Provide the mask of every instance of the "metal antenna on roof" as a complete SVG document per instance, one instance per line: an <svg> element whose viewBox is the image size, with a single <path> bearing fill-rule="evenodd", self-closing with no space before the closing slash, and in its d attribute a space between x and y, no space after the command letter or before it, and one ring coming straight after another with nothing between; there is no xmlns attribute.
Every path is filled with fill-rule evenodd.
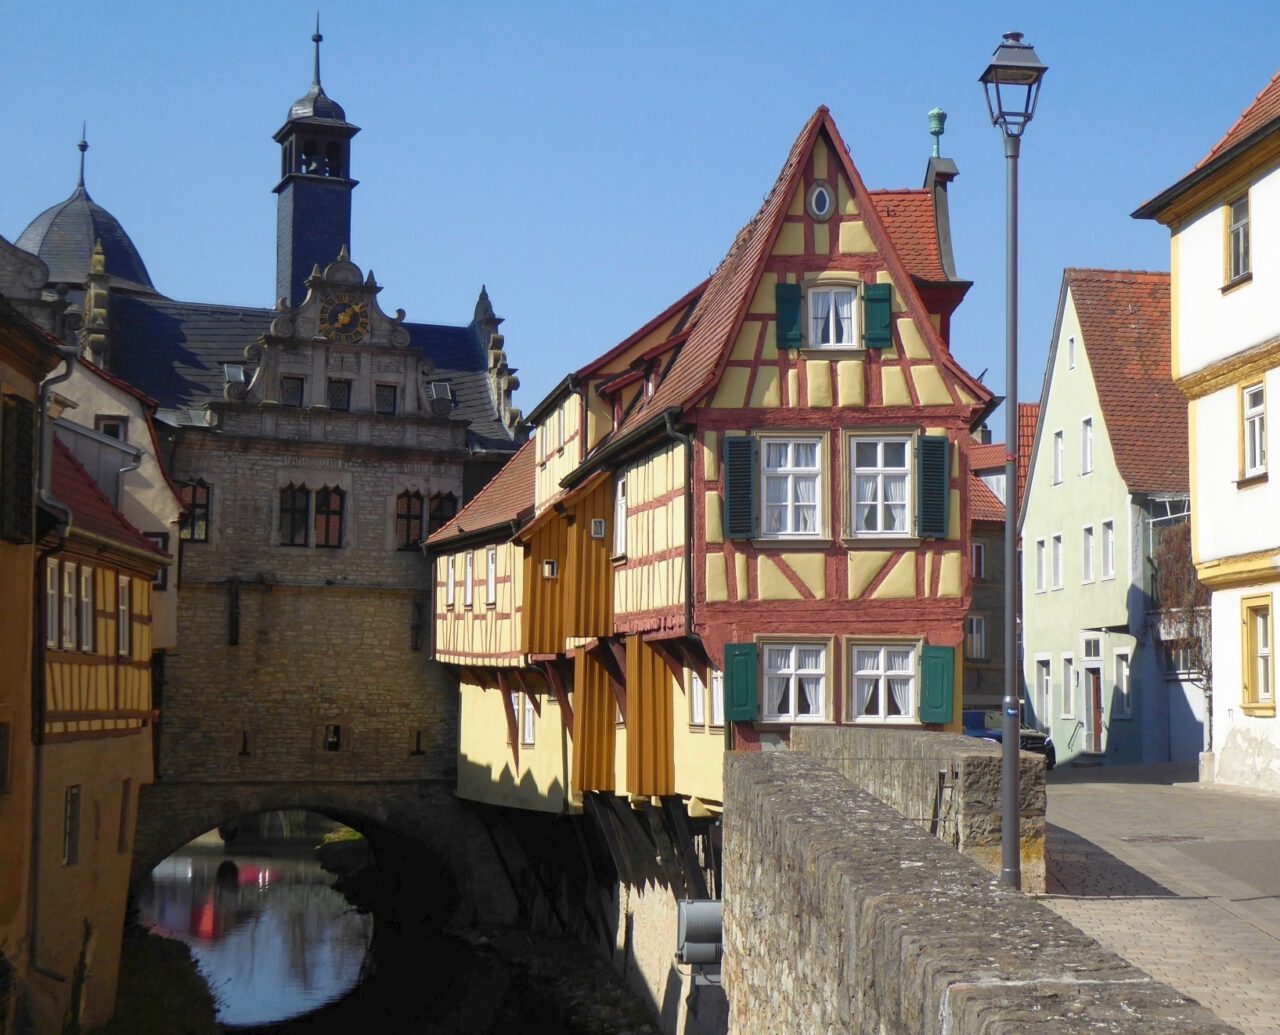
<svg viewBox="0 0 1280 1035"><path fill-rule="evenodd" d="M324 40L320 32L320 24L319 13L317 9L316 16L316 27L312 39L314 46L314 58L313 85L317 87L321 86L320 73L320 43Z"/></svg>
<svg viewBox="0 0 1280 1035"><path fill-rule="evenodd" d="M86 140L86 123L82 121L82 133L81 138L77 146L80 152L79 176L78 181L78 189L83 190L85 185L84 183L85 153L89 146Z"/></svg>

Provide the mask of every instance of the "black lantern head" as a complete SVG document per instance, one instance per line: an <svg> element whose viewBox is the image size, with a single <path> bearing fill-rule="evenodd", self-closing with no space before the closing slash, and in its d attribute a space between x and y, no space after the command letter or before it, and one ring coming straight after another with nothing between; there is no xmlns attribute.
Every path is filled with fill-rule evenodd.
<svg viewBox="0 0 1280 1035"><path fill-rule="evenodd" d="M1023 42L1023 33L1010 31L1004 35L980 81L984 84L989 112L993 124L999 126L1007 136L1018 137L1033 117L1042 80L1047 68L1038 58L1031 45Z"/></svg>

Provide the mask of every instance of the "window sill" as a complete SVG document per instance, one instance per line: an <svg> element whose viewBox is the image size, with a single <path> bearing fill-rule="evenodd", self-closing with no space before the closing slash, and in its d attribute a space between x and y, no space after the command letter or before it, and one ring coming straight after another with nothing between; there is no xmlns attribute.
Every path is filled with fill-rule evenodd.
<svg viewBox="0 0 1280 1035"><path fill-rule="evenodd" d="M748 541L755 547L765 549L810 548L825 549L831 547L834 541L826 537L773 537L769 538L756 538Z"/></svg>
<svg viewBox="0 0 1280 1035"><path fill-rule="evenodd" d="M1252 272L1249 271L1229 281L1220 287L1220 292L1225 295L1252 281Z"/></svg>
<svg viewBox="0 0 1280 1035"><path fill-rule="evenodd" d="M841 542L846 548L871 548L902 547L909 548L919 546L923 540L915 536L846 536L842 537Z"/></svg>
<svg viewBox="0 0 1280 1035"><path fill-rule="evenodd" d="M776 730L787 730L794 726L831 725L833 721L825 717L799 717L795 718L783 717L768 717L753 720L756 729L769 731Z"/></svg>
<svg viewBox="0 0 1280 1035"><path fill-rule="evenodd" d="M1250 716L1257 717L1274 718L1276 714L1276 709L1274 703L1262 704L1246 703L1241 704L1241 710Z"/></svg>
<svg viewBox="0 0 1280 1035"><path fill-rule="evenodd" d="M1238 490L1252 487L1261 484L1265 484L1268 480L1268 472L1265 470L1254 474L1242 477L1235 482L1236 487Z"/></svg>
<svg viewBox="0 0 1280 1035"><path fill-rule="evenodd" d="M852 345L822 346L805 345L798 348L792 349L800 358L811 359L843 359L862 358L869 352L865 347Z"/></svg>
<svg viewBox="0 0 1280 1035"><path fill-rule="evenodd" d="M852 725L881 726L912 728L917 728L923 725L919 720L911 717L895 716L886 718L865 716L857 716L852 721Z"/></svg>

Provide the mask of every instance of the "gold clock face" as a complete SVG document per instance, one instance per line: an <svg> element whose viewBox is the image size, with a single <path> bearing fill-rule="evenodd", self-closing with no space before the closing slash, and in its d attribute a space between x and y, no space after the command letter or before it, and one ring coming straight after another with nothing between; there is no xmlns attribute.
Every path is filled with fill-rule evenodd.
<svg viewBox="0 0 1280 1035"><path fill-rule="evenodd" d="M320 328L322 333L331 340L342 343L350 344L362 340L369 331L369 318L366 304L361 298L348 292L336 292L322 298L320 309Z"/></svg>

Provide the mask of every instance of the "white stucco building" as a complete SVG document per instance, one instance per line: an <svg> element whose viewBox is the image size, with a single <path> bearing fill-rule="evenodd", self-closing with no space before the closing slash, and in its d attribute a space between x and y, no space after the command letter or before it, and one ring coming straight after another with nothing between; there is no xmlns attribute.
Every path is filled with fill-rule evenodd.
<svg viewBox="0 0 1280 1035"><path fill-rule="evenodd" d="M1280 192L1280 75L1276 76L1194 170L1135 212L1136 218L1154 218L1170 228L1172 252L1172 370L1178 385L1188 400L1193 552L1200 578L1212 590L1213 680L1212 745L1202 761L1202 778L1280 791L1280 730L1275 709L1274 608L1280 589L1280 483L1269 480L1269 468L1279 443L1267 411L1280 394Z"/></svg>
<svg viewBox="0 0 1280 1035"><path fill-rule="evenodd" d="M1137 271L1067 269L1064 274L1022 510L1023 675L1036 724L1051 731L1059 761L1129 763L1197 759L1203 747L1204 694L1194 680L1167 663L1153 591L1152 549L1163 530L1187 518L1186 404L1171 379L1169 364L1169 274Z"/></svg>

